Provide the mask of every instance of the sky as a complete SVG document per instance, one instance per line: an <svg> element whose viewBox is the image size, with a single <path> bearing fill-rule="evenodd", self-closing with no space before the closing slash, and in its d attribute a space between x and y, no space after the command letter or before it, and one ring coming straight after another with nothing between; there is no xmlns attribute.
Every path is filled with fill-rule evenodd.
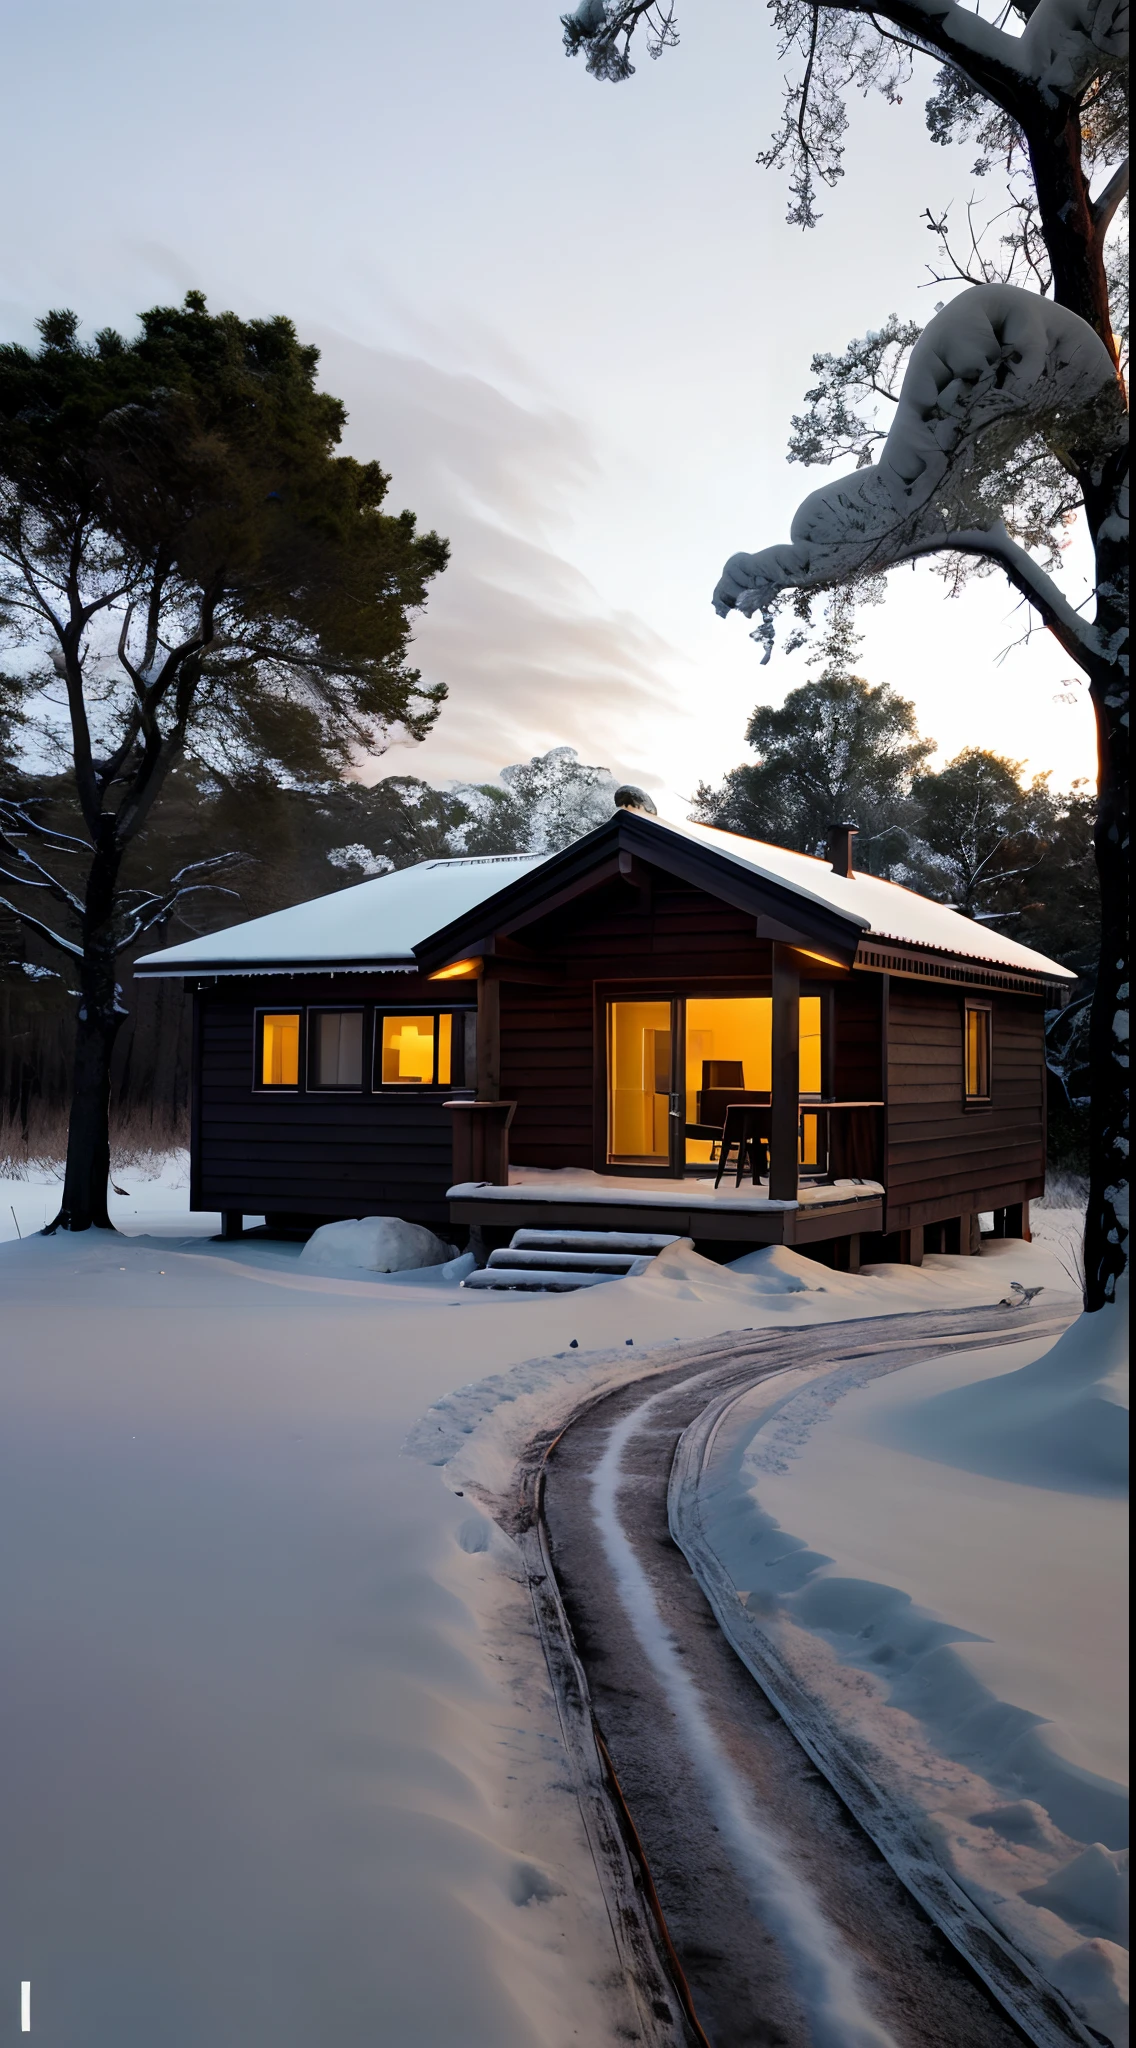
<svg viewBox="0 0 1136 2048"><path fill-rule="evenodd" d="M972 148L933 147L922 123L933 67L922 62L900 105L854 101L844 176L810 234L785 225L786 182L753 161L777 123L782 69L760 0L684 0L678 47L619 87L598 83L563 52L555 0L402 0L192 0L39 0L35 8L7 3L6 42L8 159L25 167L23 202L5 221L0 336L32 342L43 309L70 304L89 333L196 288L248 318L285 311L322 350L321 381L348 404L347 450L391 472L390 510L408 506L452 541L453 557L415 628L415 663L451 695L428 741L396 746L361 771L476 779L559 743L650 788L663 814L682 818L696 786L748 757L743 729L756 702L777 702L809 677L803 652L762 666L740 616L719 622L709 600L726 557L786 539L793 508L824 476L786 463L785 440L817 350L837 350L893 313L925 320L949 290L927 279L934 244L919 214L970 197ZM865 613L859 671L908 695L944 760L967 744L990 747L1067 786L1095 771L1088 693L1065 654L1030 622L1003 581L991 578L952 598L928 566L892 572L884 605ZM1073 564L1066 588L1078 602L1086 589Z"/></svg>

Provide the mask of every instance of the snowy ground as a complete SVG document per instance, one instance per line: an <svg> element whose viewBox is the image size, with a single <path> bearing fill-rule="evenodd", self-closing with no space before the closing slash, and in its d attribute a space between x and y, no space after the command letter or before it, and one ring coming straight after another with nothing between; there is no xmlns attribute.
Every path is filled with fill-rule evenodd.
<svg viewBox="0 0 1136 2048"><path fill-rule="evenodd" d="M114 1237L17 1237L12 1216L1 1251L0 1543L7 1684L0 1706L6 1849L0 1881L0 1984L32 1979L37 2029L60 2048L113 2039L242 2048L253 2039L341 2048L380 2036L386 2048L503 2048L615 2041L625 2020L603 1908L563 1770L556 1721L508 1540L401 1447L412 1426L435 1460L506 1461L511 1440L575 1400L581 1386L627 1375L645 1350L730 1329L997 1301L1010 1279L1068 1291L1064 1260L1039 1243L842 1279L788 1253L763 1253L751 1273L724 1273L677 1246L646 1277L556 1298L472 1295L427 1274L390 1279L300 1270L298 1246L209 1243L218 1219L187 1216L183 1165L152 1175L122 1169ZM10 1202L23 1232L40 1230L56 1187L0 1181L0 1225Z"/></svg>
<svg viewBox="0 0 1136 2048"><path fill-rule="evenodd" d="M1062 1339L936 1359L892 1373L882 1364L789 1375L735 1404L716 1434L700 1480L701 1525L748 1613L881 1787L924 1818L925 1833L961 1884L1115 2044L1127 2040L1127 1350L1123 1341L1106 1357L1077 1324Z"/></svg>
<svg viewBox="0 0 1136 2048"><path fill-rule="evenodd" d="M148 1231L207 1239L220 1232L220 1214L188 1211L189 1153L180 1152L166 1155L141 1156L129 1166L115 1167L109 1197L110 1214L117 1230L133 1235ZM62 1188L62 1169L35 1163L11 1178L0 1172L0 1243L39 1232L58 1210Z"/></svg>

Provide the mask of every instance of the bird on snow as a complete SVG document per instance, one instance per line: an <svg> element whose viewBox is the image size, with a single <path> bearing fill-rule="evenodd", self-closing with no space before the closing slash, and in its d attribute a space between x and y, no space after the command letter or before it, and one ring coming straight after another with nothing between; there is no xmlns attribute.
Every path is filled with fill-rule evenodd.
<svg viewBox="0 0 1136 2048"><path fill-rule="evenodd" d="M1004 1297L997 1305L1015 1309L1027 1307L1044 1288L1040 1285L1028 1288L1015 1280L1010 1282L1011 1291L1015 1298Z"/></svg>

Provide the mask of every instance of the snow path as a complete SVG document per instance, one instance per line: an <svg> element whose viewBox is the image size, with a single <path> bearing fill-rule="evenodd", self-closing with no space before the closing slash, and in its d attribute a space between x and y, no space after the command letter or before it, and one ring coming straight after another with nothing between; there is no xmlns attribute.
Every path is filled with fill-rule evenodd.
<svg viewBox="0 0 1136 2048"><path fill-rule="evenodd" d="M656 1395L616 1424L592 1480L593 1512L628 1618L670 1701L726 1842L764 1920L782 1941L794 1967L798 1991L812 2024L817 2048L895 2048L894 2037L878 2025L864 2005L850 1958L823 1916L810 1889L801 1881L781 1840L756 1817L749 1790L719 1744L701 1698L658 1611L649 1579L622 1525L618 1505L624 1448L656 1405Z"/></svg>

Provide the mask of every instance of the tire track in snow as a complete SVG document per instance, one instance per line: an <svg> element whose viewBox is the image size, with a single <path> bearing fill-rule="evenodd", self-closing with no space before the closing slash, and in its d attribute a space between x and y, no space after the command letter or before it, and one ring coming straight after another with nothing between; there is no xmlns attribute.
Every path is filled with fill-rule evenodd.
<svg viewBox="0 0 1136 2048"><path fill-rule="evenodd" d="M627 1617L665 1692L719 1828L758 1914L783 1945L816 2048L896 2048L895 2036L874 2018L865 2002L852 1960L809 1885L800 1877L782 1839L758 1817L750 1789L719 1742L698 1687L685 1667L673 1634L662 1619L648 1576L622 1524L617 1500L624 1480L623 1459L628 1440L641 1429L662 1396L654 1396L615 1425L592 1477L593 1514Z"/></svg>
<svg viewBox="0 0 1136 2048"><path fill-rule="evenodd" d="M967 1349L1006 1329L1002 1318L989 1309L940 1316L892 1317L804 1332L743 1332L642 1360L651 1370L574 1400L569 1389L539 1436L528 1440L510 1490L498 1498L482 1484L485 1506L524 1541L541 1532L531 1568L535 1604L554 1587L568 1654L630 1810L700 2022L717 2048L816 2048L818 2034L799 1992L797 1959L736 1866L742 1862L706 1792L666 1685L628 1616L615 1565L596 1517L595 1472L609 1449L621 1468L611 1472L615 1520L670 1645L670 1674L694 1675L710 1733L764 1826L783 1844L843 1958L852 1960L854 1987L876 2036L908 2048L1021 2048L1026 2033L914 1899L731 1648L668 1526L668 1484L678 1441L709 1405L788 1368L889 1357L895 1369L938 1348ZM479 1466L475 1433L454 1438L458 1469L469 1487ZM826 2041L846 2048L854 2037L841 2019ZM611 1430L626 1421L615 1450Z"/></svg>

